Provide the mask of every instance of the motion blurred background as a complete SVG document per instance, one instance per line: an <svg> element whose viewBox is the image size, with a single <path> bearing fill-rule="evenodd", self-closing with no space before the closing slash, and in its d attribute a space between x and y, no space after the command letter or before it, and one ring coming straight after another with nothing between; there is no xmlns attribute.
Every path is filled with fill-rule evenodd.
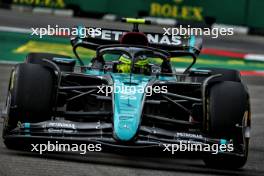
<svg viewBox="0 0 264 176"><path fill-rule="evenodd" d="M204 37L203 49L197 61L197 66L207 66L231 68L240 70L243 79L247 84L251 95L252 113L252 127L249 157L247 165L242 170L226 171L205 168L201 160L197 159L182 158L178 159L158 158L149 158L137 156L111 155L102 154L83 156L42 156L7 150L0 139L0 175L100 175L175 175L222 175L264 175L264 103L264 12L264 0L0 0L0 110L4 105L11 68L17 63L23 62L27 54L31 52L48 52L74 56L68 34L58 34L54 36L46 36L42 38L31 35L31 28L47 27L49 25L70 28L79 25L84 25L88 27L94 27L130 30L132 25L119 22L120 17L130 17L147 18L153 20L153 25L140 25L140 31L153 32L163 32L162 27L176 27L180 25L190 25L194 27L209 27L213 28L232 27L236 33L232 36L221 36L215 40L209 36ZM175 65L179 62L184 62L184 60L173 60ZM0 136L2 129L2 118L0 118Z"/></svg>
<svg viewBox="0 0 264 176"><path fill-rule="evenodd" d="M251 33L264 33L264 21L259 18L263 15L262 10L264 7L264 1L256 0L211 0L135 0L131 1L117 0L91 0L87 1L79 0L1 0L1 6L7 8L16 9L20 9L24 8L25 11L34 11L32 12L40 11L50 13L67 13L69 15L98 18L113 18L114 16L121 17L157 17L177 20L178 23L193 24L203 23L211 26L214 23L218 23L242 26L249 27Z"/></svg>
<svg viewBox="0 0 264 176"><path fill-rule="evenodd" d="M127 25L119 23L121 17L134 17L150 19L154 25L141 27L143 31L160 32L164 32L161 27L176 27L180 25L195 27L225 28L230 27L234 28L235 36L221 36L215 40L210 36L204 37L204 47L196 66L204 66L208 65L213 66L239 69L243 75L264 75L264 53L263 49L264 43L264 23L262 9L264 9L264 1L258 0L175 0L135 0L131 1L117 0L91 0L87 1L81 0L0 0L0 6L4 9L0 11L0 38L2 42L0 44L0 61L23 61L27 53L32 52L54 52L73 56L69 42L69 37L64 34L56 34L61 36L40 38L29 35L31 27L47 27L47 25L63 27L72 27L78 25L83 25L92 27L129 29ZM179 63L184 61L177 60Z"/></svg>

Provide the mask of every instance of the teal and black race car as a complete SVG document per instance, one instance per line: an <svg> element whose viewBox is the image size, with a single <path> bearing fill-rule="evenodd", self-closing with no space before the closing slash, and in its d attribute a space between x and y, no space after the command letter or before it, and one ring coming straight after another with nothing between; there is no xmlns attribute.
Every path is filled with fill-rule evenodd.
<svg viewBox="0 0 264 176"><path fill-rule="evenodd" d="M138 31L138 23L148 23L144 20L128 19L125 21L135 23L132 32L126 31L104 29L100 36L76 37L71 40L76 59L66 56L48 53L30 53L24 63L16 65L11 74L4 116L3 140L8 148L16 148L30 140L41 140L98 143L107 148L134 149L156 149L161 151L171 151L176 144L198 144L202 146L211 145L209 146L223 145L232 146L232 150L225 150L224 147L218 149L217 155L210 149L206 151L200 151L206 164L211 167L236 168L242 167L246 162L248 156L250 124L250 104L248 90L241 80L239 72L235 70L216 68L202 68L192 69L201 48L201 40L195 37L170 37L152 33L143 33ZM170 61L175 58L191 60L184 70L179 72L172 66ZM87 65L77 49L81 47L94 50L95 55Z"/></svg>

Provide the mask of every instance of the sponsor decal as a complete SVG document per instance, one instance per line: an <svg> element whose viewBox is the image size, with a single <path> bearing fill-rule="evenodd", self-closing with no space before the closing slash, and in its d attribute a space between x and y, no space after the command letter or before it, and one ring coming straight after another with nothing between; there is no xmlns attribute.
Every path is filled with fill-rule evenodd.
<svg viewBox="0 0 264 176"><path fill-rule="evenodd" d="M46 127L51 128L65 128L76 129L75 124L69 123L65 123L55 122L52 122L48 123Z"/></svg>
<svg viewBox="0 0 264 176"><path fill-rule="evenodd" d="M48 7L59 8L63 8L65 7L65 3L64 0L13 0L13 4L27 5L38 6Z"/></svg>
<svg viewBox="0 0 264 176"><path fill-rule="evenodd" d="M59 63L72 63L76 60L75 59L67 58L62 58L54 57L52 60Z"/></svg>
<svg viewBox="0 0 264 176"><path fill-rule="evenodd" d="M180 36L171 36L160 34L146 33L146 35L148 39L149 43L155 44L168 45L173 45L178 46L182 44L182 37ZM103 29L101 30L101 34L99 33L96 35L89 35L89 37L96 38L104 40L115 41L119 41L120 39L126 31L120 31L108 30Z"/></svg>
<svg viewBox="0 0 264 176"><path fill-rule="evenodd" d="M177 138L182 138L180 137L185 138L200 139L203 139L203 136L199 134L184 133L177 132L175 136Z"/></svg>
<svg viewBox="0 0 264 176"><path fill-rule="evenodd" d="M183 3L182 4L183 0L176 0L175 3L162 3L154 2L150 4L150 16L154 16L167 17L180 19L185 20L201 21L204 19L203 16L203 8L198 6L192 6L182 5L187 3Z"/></svg>

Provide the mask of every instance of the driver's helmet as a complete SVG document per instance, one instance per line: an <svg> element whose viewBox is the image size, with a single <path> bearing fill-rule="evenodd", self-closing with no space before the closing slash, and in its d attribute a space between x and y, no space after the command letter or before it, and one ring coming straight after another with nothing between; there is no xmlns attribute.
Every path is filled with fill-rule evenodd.
<svg viewBox="0 0 264 176"><path fill-rule="evenodd" d="M119 64L117 66L117 71L120 73L130 73L131 69L131 65L132 63L131 59L126 55L124 54L120 56L119 60Z"/></svg>
<svg viewBox="0 0 264 176"><path fill-rule="evenodd" d="M141 73L143 74L149 71L149 59L146 57L142 55L137 58L137 60L134 65L135 73ZM131 71L131 66L132 62L128 55L123 54L119 59L119 64L117 65L117 69L119 73L130 73Z"/></svg>

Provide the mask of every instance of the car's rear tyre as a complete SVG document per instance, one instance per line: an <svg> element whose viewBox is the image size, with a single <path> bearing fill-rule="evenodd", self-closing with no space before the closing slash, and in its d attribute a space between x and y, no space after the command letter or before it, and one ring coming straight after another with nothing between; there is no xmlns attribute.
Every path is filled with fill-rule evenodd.
<svg viewBox="0 0 264 176"><path fill-rule="evenodd" d="M49 61L54 61L53 58L71 59L71 57L57 54L47 53L29 53L25 61L25 63L38 64L43 65L46 63L42 60L44 59L51 60ZM56 62L56 63L62 72L63 71L72 72L74 69L75 62L74 60L70 62Z"/></svg>
<svg viewBox="0 0 264 176"><path fill-rule="evenodd" d="M55 80L54 71L41 65L35 64L18 64L12 72L10 80L8 94L6 104L6 116L4 119L3 136L4 140L6 136L10 133L10 131L17 127L18 123L29 122L33 122L40 121L44 119L50 118L52 110L53 94L54 84ZM5 143L7 147L10 147L9 143Z"/></svg>
<svg viewBox="0 0 264 176"><path fill-rule="evenodd" d="M212 76L213 75L217 74L221 74L223 76L219 77L212 79L213 82L220 81L228 81L241 82L241 77L239 71L232 69L216 68L204 67L198 68L200 70L207 70L211 71ZM200 78L200 81L202 81L206 78Z"/></svg>
<svg viewBox="0 0 264 176"><path fill-rule="evenodd" d="M221 153L217 154L213 154L204 158L204 161L207 166L217 168L225 168L234 169L239 168L244 166L247 160L249 139L249 137L245 134L249 132L250 124L250 110L249 97L243 84L238 82L228 81L217 83L210 88L208 99L207 102L208 120L208 134L216 138L227 139L227 140L232 139L234 149L238 151L242 155L229 155Z"/></svg>

